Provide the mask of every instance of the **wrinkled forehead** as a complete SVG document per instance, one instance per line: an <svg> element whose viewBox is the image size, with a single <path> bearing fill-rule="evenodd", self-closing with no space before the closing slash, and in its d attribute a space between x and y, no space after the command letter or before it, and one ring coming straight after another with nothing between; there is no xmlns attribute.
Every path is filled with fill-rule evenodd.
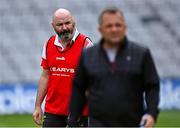
<svg viewBox="0 0 180 128"><path fill-rule="evenodd" d="M53 16L52 22L56 24L57 23L62 23L69 22L73 22L74 20L73 21L73 16L69 13L55 13Z"/></svg>

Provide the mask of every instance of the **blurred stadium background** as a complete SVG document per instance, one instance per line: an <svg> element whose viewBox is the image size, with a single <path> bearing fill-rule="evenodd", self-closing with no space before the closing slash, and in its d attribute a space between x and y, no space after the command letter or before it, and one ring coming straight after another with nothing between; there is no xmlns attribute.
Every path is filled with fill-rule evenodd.
<svg viewBox="0 0 180 128"><path fill-rule="evenodd" d="M0 75L0 126L35 126L30 115L33 111L37 86L37 82L41 72L40 64L42 47L45 41L54 33L51 24L51 20L52 14L57 8L62 7L70 10L75 16L77 23L77 27L79 31L89 36L93 42L97 42L100 36L97 30L97 18L102 9L109 6L116 6L124 11L126 20L128 25L128 34L129 38L145 45L151 49L161 80L161 100L160 104L161 112L156 126L180 126L180 24L180 0L0 0L0 68L1 66Z"/></svg>

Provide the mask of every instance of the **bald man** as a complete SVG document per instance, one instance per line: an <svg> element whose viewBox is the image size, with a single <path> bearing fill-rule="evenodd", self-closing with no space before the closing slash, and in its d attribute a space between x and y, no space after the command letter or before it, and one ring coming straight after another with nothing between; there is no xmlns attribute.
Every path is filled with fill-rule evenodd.
<svg viewBox="0 0 180 128"><path fill-rule="evenodd" d="M43 127L64 127L67 125L66 121L69 114L68 110L71 91L72 79L73 79L76 67L83 48L92 46L92 41L84 35L78 32L75 26L76 24L73 16L68 10L60 8L61 9L56 10L52 18L52 25L56 34L51 37L44 45L42 55L42 60L41 64L42 68L42 73L39 81L37 94L34 113L33 112L33 117L36 124L41 125L42 114L42 110L41 106L44 99L46 96L45 105L45 109L44 116ZM87 110L85 110L81 119L79 123L83 126L87 126Z"/></svg>

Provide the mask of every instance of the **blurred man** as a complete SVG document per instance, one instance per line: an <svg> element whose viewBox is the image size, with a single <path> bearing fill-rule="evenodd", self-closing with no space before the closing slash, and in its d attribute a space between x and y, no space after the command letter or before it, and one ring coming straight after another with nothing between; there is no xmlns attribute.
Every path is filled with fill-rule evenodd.
<svg viewBox="0 0 180 128"><path fill-rule="evenodd" d="M43 127L62 127L66 126L66 122L68 114L68 105L71 93L71 85L72 81L79 58L83 48L92 46L92 42L84 35L78 32L75 26L75 21L73 17L69 11L64 9L59 9L54 13L52 21L52 25L57 35L53 35L44 46L42 56L42 61L41 65L43 69L41 77L40 77L38 90L36 100L34 114L33 112L34 121L39 125L41 124L42 114L41 105L46 95L44 119ZM80 123L83 125L87 125L87 119L84 117ZM87 111L85 111L83 116L87 116Z"/></svg>
<svg viewBox="0 0 180 128"><path fill-rule="evenodd" d="M149 127L154 125L158 115L159 91L159 78L152 58L149 49L128 40L125 33L126 33L127 29L126 25L122 11L115 8L109 8L102 12L99 18L99 30L102 36L102 38L98 44L91 48L86 50L85 51L82 56L77 70L73 84L72 97L71 96L70 109L69 126L74 126L74 125L80 114L84 105L86 99L85 94L85 90L89 92L88 96L89 114L89 126L102 126L100 127L108 126L122 126L120 127L129 126L133 126L137 127L142 126ZM146 106L144 103L145 100Z"/></svg>

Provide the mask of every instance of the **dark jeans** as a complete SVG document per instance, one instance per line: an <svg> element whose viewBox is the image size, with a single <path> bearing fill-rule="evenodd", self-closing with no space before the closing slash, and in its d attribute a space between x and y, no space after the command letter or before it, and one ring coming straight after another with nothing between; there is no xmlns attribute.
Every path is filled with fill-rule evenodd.
<svg viewBox="0 0 180 128"><path fill-rule="evenodd" d="M60 115L53 114L45 112L44 115L43 127L66 127L67 125L67 120L68 116ZM84 116L80 118L79 122L79 126L86 127L88 126L88 117L84 117Z"/></svg>

